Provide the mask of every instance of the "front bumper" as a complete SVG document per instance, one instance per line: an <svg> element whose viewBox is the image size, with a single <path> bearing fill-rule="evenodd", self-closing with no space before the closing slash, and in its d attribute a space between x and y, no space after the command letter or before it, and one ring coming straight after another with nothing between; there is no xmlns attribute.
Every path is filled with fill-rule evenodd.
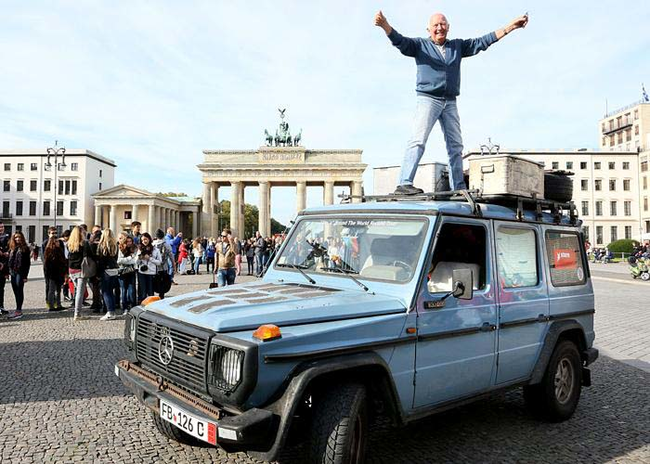
<svg viewBox="0 0 650 464"><path fill-rule="evenodd" d="M162 398L167 402L174 403L201 419L216 423L217 427L217 444L229 448L235 448L239 450L253 450L258 451L266 449L272 445L277 432L278 417L268 410L252 408L239 415L228 415L221 409L174 385L167 382L161 377L142 368L127 360L121 360L115 366L115 373L129 390L133 392L140 402L152 410L155 414L159 414L159 403Z"/></svg>

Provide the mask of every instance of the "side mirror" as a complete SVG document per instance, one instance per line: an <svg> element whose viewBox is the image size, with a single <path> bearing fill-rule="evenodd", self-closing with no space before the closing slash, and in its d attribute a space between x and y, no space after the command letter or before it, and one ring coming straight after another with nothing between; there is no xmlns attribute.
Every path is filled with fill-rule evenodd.
<svg viewBox="0 0 650 464"><path fill-rule="evenodd" d="M452 272L452 278L453 286L452 295L457 298L461 299L470 300L473 298L473 273L471 269L454 269Z"/></svg>

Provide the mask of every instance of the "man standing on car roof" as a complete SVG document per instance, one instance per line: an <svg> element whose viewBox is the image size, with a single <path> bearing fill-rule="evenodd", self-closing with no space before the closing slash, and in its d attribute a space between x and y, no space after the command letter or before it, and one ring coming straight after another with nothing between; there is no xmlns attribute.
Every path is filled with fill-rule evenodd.
<svg viewBox="0 0 650 464"><path fill-rule="evenodd" d="M528 22L527 14L516 18L505 27L475 39L458 39L448 40L449 24L445 16L440 13L432 14L427 28L430 38L408 38L401 35L390 25L380 10L375 16L375 25L383 29L394 46L398 48L403 55L415 58L417 67L417 106L412 135L408 143L403 162L399 182L394 194L420 194L422 190L413 186L413 180L420 160L424 152L427 139L436 121L440 121L448 153L450 173L450 187L454 190L467 189L463 177L462 156L463 146L456 100L460 92L460 69L461 59L479 53L514 30L525 27Z"/></svg>

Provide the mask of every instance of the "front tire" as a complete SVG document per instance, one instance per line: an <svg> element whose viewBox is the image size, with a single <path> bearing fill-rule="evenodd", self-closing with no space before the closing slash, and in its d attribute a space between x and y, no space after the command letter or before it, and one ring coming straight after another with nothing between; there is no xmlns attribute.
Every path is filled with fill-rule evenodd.
<svg viewBox="0 0 650 464"><path fill-rule="evenodd" d="M527 408L537 417L552 422L560 422L569 419L574 413L580 398L582 383L582 364L579 352L575 344L567 339L557 345L550 360L543 378L540 384L524 386L524 398Z"/></svg>
<svg viewBox="0 0 650 464"><path fill-rule="evenodd" d="M316 397L312 422L312 439L309 462L325 464L337 464L360 463L364 462L365 449L368 431L368 416L366 387L358 383L350 383L325 391Z"/></svg>

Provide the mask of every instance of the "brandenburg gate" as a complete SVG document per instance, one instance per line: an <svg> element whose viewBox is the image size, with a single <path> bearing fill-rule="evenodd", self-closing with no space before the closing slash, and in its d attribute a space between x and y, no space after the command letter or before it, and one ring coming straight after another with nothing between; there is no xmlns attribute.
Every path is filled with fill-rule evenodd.
<svg viewBox="0 0 650 464"><path fill-rule="evenodd" d="M334 186L349 187L351 195L362 195L362 176L367 165L362 162L362 149L307 149L300 145L302 131L295 137L291 137L288 125L284 120L284 110L280 110L282 121L274 137L266 131L266 145L253 150L204 150L204 162L197 166L202 174L203 190L202 231L204 235L216 236L220 232L217 228L217 216L219 197L219 188L223 186L231 186L230 226L235 236L244 237L244 191L246 187L255 186L259 188L259 224L258 229L263 236L271 235L271 191L274 186L296 186L296 212L302 211L306 206L306 194L307 186L323 186L323 205L330 205L334 203Z"/></svg>

